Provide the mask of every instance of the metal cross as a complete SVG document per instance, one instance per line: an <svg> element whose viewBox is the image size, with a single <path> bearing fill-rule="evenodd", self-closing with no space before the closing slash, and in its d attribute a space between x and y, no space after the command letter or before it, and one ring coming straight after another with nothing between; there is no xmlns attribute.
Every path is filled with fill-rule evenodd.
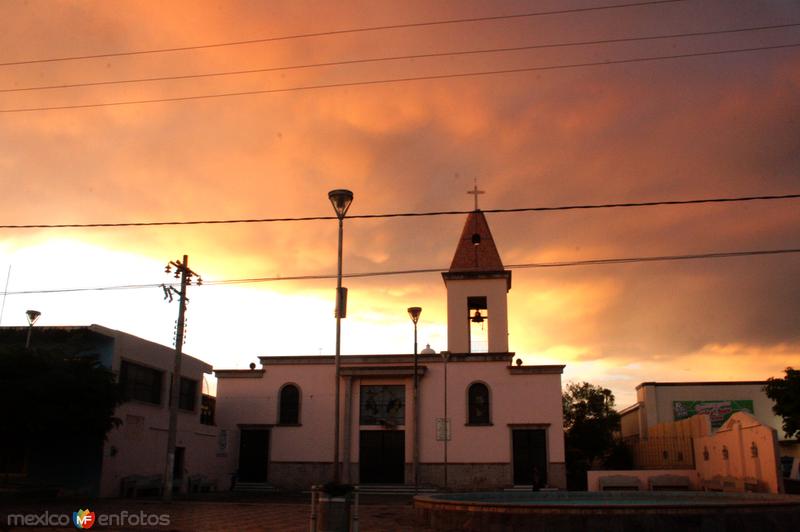
<svg viewBox="0 0 800 532"><path fill-rule="evenodd" d="M485 191L479 190L477 186L477 179L475 179L474 189L467 191L467 195L468 194L474 195L475 207L475 211L479 210L478 207L478 195L481 194L485 194Z"/></svg>

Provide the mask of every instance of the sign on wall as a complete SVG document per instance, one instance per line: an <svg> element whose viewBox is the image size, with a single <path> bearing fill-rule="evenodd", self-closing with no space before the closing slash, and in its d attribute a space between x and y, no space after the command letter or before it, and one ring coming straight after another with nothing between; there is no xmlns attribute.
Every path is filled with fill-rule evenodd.
<svg viewBox="0 0 800 532"><path fill-rule="evenodd" d="M752 400L706 400L704 401L673 401L674 420L676 421L688 418L697 414L708 414L711 420L711 424L713 428L719 428L733 413L741 411L747 412L751 414L754 412Z"/></svg>

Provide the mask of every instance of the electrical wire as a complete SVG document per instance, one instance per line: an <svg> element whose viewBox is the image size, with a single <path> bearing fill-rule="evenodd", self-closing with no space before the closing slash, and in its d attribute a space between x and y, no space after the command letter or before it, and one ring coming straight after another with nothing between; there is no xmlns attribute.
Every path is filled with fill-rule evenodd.
<svg viewBox="0 0 800 532"><path fill-rule="evenodd" d="M480 209L484 213L507 213L605 209L610 208L626 208L689 205L796 199L800 198L800 193L792 194L707 198L677 200L663 200L643 202L635 202L565 205L496 209ZM14 224L0 225L0 229L48 229L71 228L109 228L196 225L235 224L336 220L337 216L308 216L302 217L235 219L177 221L133 222L70 224ZM456 210L452 211L435 211L352 215L347 216L347 220L364 219L410 217L420 217L471 214L471 210Z"/></svg>
<svg viewBox="0 0 800 532"><path fill-rule="evenodd" d="M507 269L551 268L606 265L712 259L772 255L793 254L800 253L800 248L785 248L783 249L738 251L675 255L593 259L586 260L515 264L506 266ZM315 275L281 276L248 278L211 281L204 281L201 286L214 286L252 284L269 282L337 279L337 274L321 274ZM81 292L163 288L164 282L155 284L138 284L98 287L61 289L14 291L0 294L4 296L42 294L70 293ZM426 268L420 269L352 273L343 273L342 278L363 278L430 273L442 273L449 270L445 268Z"/></svg>
<svg viewBox="0 0 800 532"><path fill-rule="evenodd" d="M729 54L793 48L800 47L800 43L786 44L688 53L612 60L508 69L419 76L373 80L306 85L273 89L267 89L176 97L118 101L112 102L17 108L0 109L0 113L16 113L97 108L158 103L165 103L267 94L286 93L300 91L363 86L368 86L436 80L522 73L580 68L618 64L628 64Z"/></svg>
<svg viewBox="0 0 800 532"><path fill-rule="evenodd" d="M188 46L110 53L14 61L0 63L0 67L25 65L41 63L105 58L185 51L225 47L310 38L379 31L468 23L493 21L588 12L615 9L620 9L683 2L687 0L653 0L643 2L614 4L610 5L523 13L515 14L465 18L367 27L298 34L273 37Z"/></svg>
<svg viewBox="0 0 800 532"><path fill-rule="evenodd" d="M788 28L800 26L799 22L782 24L696 32L595 40L542 44L522 46L439 52L372 58L365 58L295 65L207 73L113 80L37 86L8 88L0 89L0 93L63 89L136 83L170 81L251 74L349 65L395 61L496 53L505 53L532 50L633 42L727 34Z"/></svg>

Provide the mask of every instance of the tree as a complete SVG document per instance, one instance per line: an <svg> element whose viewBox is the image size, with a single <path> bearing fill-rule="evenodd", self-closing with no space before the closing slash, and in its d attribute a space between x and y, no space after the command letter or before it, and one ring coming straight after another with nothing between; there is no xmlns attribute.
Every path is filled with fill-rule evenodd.
<svg viewBox="0 0 800 532"><path fill-rule="evenodd" d="M785 378L769 378L764 389L768 397L774 401L773 412L777 415L782 417L783 422L782 426L787 438L800 438L800 370L796 370L789 366L785 371Z"/></svg>
<svg viewBox="0 0 800 532"><path fill-rule="evenodd" d="M614 408L615 400L612 392L603 387L584 382L582 383L569 383L562 395L568 477L571 489L585 489L586 481L585 472L599 462L604 462L612 454L616 463L620 462L619 455L623 450L618 449L613 434L620 429L620 417Z"/></svg>
<svg viewBox="0 0 800 532"><path fill-rule="evenodd" d="M119 423L113 414L122 397L113 373L99 363L96 356L76 354L68 345L47 349L27 350L20 346L8 344L0 350L0 452L6 460L18 460L19 452L26 454L34 467L41 469L64 467L71 464L78 468L85 460L96 460L108 431Z"/></svg>

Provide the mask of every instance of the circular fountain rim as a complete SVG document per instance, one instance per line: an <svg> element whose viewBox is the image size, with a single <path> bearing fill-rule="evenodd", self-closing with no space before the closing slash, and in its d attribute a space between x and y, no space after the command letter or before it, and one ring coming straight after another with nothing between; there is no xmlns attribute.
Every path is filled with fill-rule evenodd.
<svg viewBox="0 0 800 532"><path fill-rule="evenodd" d="M560 492L457 492L420 495L414 497L415 507L434 507L454 509L461 507L471 507L476 510L480 509L501 508L507 512L533 512L539 510L552 510L557 509L562 511L581 510L663 510L674 509L689 510L716 509L734 506L738 508L790 507L795 506L800 507L800 497L781 494L680 491L639 492L635 491L599 492Z"/></svg>

